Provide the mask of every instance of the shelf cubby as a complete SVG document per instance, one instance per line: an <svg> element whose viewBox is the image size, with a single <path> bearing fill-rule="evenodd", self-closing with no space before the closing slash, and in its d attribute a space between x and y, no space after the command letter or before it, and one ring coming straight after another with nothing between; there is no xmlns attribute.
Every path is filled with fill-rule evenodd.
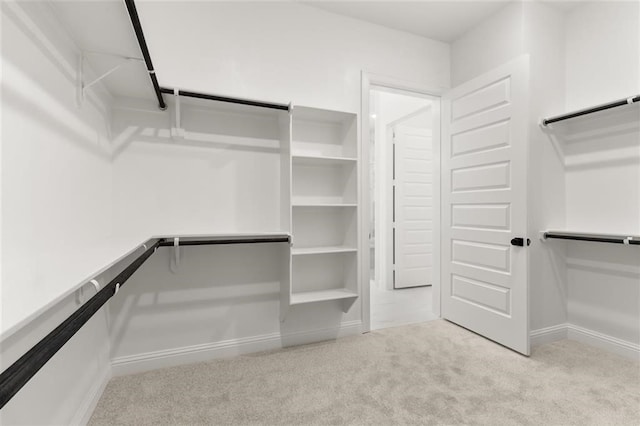
<svg viewBox="0 0 640 426"><path fill-rule="evenodd" d="M293 205L308 204L312 205L337 204L355 204L357 191L356 184L356 163L349 161L338 163L334 161L312 160L305 158L304 160L294 157L292 163L292 201Z"/></svg>
<svg viewBox="0 0 640 426"><path fill-rule="evenodd" d="M295 107L293 114L293 134L292 155L297 156L315 156L337 158L346 158L353 159L357 158L357 116L353 114L303 107Z"/></svg>
<svg viewBox="0 0 640 426"><path fill-rule="evenodd" d="M355 207L300 207L293 210L292 230L293 238L293 250L306 248L341 247L352 249L357 249L357 212Z"/></svg>
<svg viewBox="0 0 640 426"><path fill-rule="evenodd" d="M355 252L350 253L328 253L311 256L298 256L293 258L292 267L292 280L291 305L332 300L337 300L349 298L354 298L358 297L356 275L357 256Z"/></svg>

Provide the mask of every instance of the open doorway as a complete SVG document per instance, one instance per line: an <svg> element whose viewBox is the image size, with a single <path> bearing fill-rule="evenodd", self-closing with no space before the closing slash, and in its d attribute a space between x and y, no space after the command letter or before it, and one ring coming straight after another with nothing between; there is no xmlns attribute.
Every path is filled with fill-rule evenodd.
<svg viewBox="0 0 640 426"><path fill-rule="evenodd" d="M438 246L435 240L434 220L439 208L439 197L434 189L435 177L439 171L434 160L435 144L439 144L439 98L422 94L376 86L371 86L369 94L369 183L370 215L369 219L370 299L370 326L372 330L437 319L433 309L433 290L434 270L438 257L433 255Z"/></svg>

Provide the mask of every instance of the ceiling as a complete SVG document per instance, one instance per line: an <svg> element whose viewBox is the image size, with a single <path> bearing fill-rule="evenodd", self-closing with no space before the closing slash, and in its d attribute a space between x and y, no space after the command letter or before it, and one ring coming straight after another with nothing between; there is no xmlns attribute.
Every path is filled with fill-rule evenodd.
<svg viewBox="0 0 640 426"><path fill-rule="evenodd" d="M513 0L471 1L446 0L434 1L427 0L419 1L354 1L350 0L336 1L311 1L303 0L302 3L330 12L376 24L444 42L450 43Z"/></svg>
<svg viewBox="0 0 640 426"><path fill-rule="evenodd" d="M514 0L416 0L412 1L348 0L290 0L318 9L449 43L453 41ZM98 51L127 56L140 57L141 55L123 0L49 0L48 3L71 37L83 51ZM104 79L103 83L114 96L154 99L153 91L144 64L140 61L132 61ZM103 74L123 62L120 57L92 54L87 56L87 63L97 75ZM540 0L555 5L566 13L582 0ZM189 3L185 2L183 7L188 7Z"/></svg>

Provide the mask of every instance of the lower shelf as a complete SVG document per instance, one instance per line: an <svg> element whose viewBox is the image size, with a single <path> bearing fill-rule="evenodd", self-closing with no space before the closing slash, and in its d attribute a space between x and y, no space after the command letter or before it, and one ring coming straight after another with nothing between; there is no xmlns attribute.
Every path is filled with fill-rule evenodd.
<svg viewBox="0 0 640 426"><path fill-rule="evenodd" d="M358 250L355 248L344 246L318 246L316 247L307 247L299 248L295 247L291 249L292 255L306 255L321 254L340 253L344 253L355 252Z"/></svg>
<svg viewBox="0 0 640 426"><path fill-rule="evenodd" d="M317 291L300 292L291 294L290 304L294 305L317 302L323 301L338 300L352 298L357 298L358 294L355 292L342 287L338 289L333 289Z"/></svg>

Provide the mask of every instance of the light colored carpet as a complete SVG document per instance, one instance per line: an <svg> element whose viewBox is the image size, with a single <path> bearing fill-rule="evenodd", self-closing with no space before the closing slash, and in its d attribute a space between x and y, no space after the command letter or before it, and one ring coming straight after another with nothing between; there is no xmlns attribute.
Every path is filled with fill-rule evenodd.
<svg viewBox="0 0 640 426"><path fill-rule="evenodd" d="M530 358L521 356L454 325L440 320L421 324L381 330L365 335L299 347L153 371L136 375L115 378L110 382L91 419L90 425L226 424L231 425L262 424L266 425L347 424L391 425L396 424L578 425L640 425L640 369L638 363L573 341L562 341L538 347Z"/></svg>

